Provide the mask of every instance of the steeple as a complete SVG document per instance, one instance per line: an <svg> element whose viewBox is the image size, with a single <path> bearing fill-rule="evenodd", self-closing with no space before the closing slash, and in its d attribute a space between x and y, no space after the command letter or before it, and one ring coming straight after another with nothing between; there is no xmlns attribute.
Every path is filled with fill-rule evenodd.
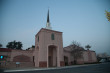
<svg viewBox="0 0 110 73"><path fill-rule="evenodd" d="M47 18L46 29L50 29L51 30L52 29L50 24L49 15L49 8L48 11Z"/></svg>
<svg viewBox="0 0 110 73"><path fill-rule="evenodd" d="M47 21L49 24L49 11L48 9Z"/></svg>

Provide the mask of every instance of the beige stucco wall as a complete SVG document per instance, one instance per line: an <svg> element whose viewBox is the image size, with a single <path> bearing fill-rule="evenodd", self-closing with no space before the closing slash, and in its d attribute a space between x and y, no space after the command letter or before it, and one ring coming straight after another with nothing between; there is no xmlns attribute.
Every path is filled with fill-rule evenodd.
<svg viewBox="0 0 110 73"><path fill-rule="evenodd" d="M13 59L15 56L24 55L30 57L31 63L33 60L33 51L29 50L12 50L11 52L11 56L10 61L13 61Z"/></svg>
<svg viewBox="0 0 110 73"><path fill-rule="evenodd" d="M10 56L11 52L0 52L0 55L9 56Z"/></svg>
<svg viewBox="0 0 110 73"><path fill-rule="evenodd" d="M11 53L12 52L0 52L0 55L5 56L7 56L7 61L10 61Z"/></svg>
<svg viewBox="0 0 110 73"><path fill-rule="evenodd" d="M97 59L95 51L87 50L83 50L85 51L81 51L83 52L82 56L84 57L77 59L77 63L81 64L86 63L93 63L97 62ZM68 64L71 65L69 63L74 61L74 59L71 55L69 51L67 50L68 51L64 51L64 56L68 57ZM68 47L68 49L69 49L69 48ZM89 56L89 54L90 54L90 55Z"/></svg>
<svg viewBox="0 0 110 73"><path fill-rule="evenodd" d="M72 61L75 59L71 56L70 52L66 51L64 51L64 56L68 57L68 65L72 65L70 64L71 62Z"/></svg>
<svg viewBox="0 0 110 73"><path fill-rule="evenodd" d="M84 51L83 51L83 56L84 62L88 62L88 52Z"/></svg>
<svg viewBox="0 0 110 73"><path fill-rule="evenodd" d="M0 52L0 55L7 56L8 56L6 60L6 63L5 61L1 64L3 64L3 67L8 68L16 68L16 62L20 61L18 62L20 62L20 66L21 68L24 67L34 67L33 58L33 51L31 50L13 50L13 49L9 52Z"/></svg>
<svg viewBox="0 0 110 73"><path fill-rule="evenodd" d="M74 64L74 58L69 51L64 51L64 56L68 57L68 65L71 65L72 61ZM83 64L84 62L83 56L82 58L78 58L77 60L77 64Z"/></svg>
<svg viewBox="0 0 110 73"><path fill-rule="evenodd" d="M39 59L38 61L39 55L39 49L37 48L35 48L33 52L34 60L35 66L38 67L39 65Z"/></svg>
<svg viewBox="0 0 110 73"><path fill-rule="evenodd" d="M64 61L63 55L64 57L63 52L63 45L62 36L62 32L59 32L55 31L42 28L35 37L35 47L36 49L38 45L39 47L39 55L38 59L39 63L41 61L46 61L47 63L47 67L48 65L48 47L51 45L53 45L57 47L56 50L57 48L57 62L58 64L56 65L60 66L60 61ZM55 36L55 40L51 40L51 36L52 32ZM39 37L39 43L38 40L38 35Z"/></svg>
<svg viewBox="0 0 110 73"><path fill-rule="evenodd" d="M83 53L84 63L90 63L97 62L97 59L95 51L87 50L85 51L83 51ZM91 55L91 61L88 59L90 58L88 54L90 53Z"/></svg>
<svg viewBox="0 0 110 73"><path fill-rule="evenodd" d="M92 62L97 62L97 60L96 53L94 52L92 52Z"/></svg>

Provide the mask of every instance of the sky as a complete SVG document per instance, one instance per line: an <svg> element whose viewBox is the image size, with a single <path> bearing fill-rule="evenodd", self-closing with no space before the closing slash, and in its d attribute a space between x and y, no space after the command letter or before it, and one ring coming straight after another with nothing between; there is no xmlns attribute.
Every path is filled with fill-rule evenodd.
<svg viewBox="0 0 110 73"><path fill-rule="evenodd" d="M8 42L15 41L13 40L20 41L21 41L23 45L23 49L28 49L26 48L33 46L31 45L35 45L35 36L40 29L46 27L47 15L47 13L49 8L50 16L50 21L52 29L54 30L63 32L63 47L65 47L71 44L73 40L79 42L83 48L84 47L86 50L85 45L89 44L91 46L90 50L92 50L96 51L97 55L99 53L106 53L110 55L110 23L107 19L105 14L105 10L106 10L110 12L110 0L0 0L0 42L3 46L5 48Z"/></svg>

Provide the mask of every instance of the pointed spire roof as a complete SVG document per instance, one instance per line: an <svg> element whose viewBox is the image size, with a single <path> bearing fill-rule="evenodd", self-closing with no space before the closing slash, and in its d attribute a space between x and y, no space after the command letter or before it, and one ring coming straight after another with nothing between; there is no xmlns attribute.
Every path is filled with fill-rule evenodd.
<svg viewBox="0 0 110 73"><path fill-rule="evenodd" d="M47 20L48 24L49 22L49 10L48 8Z"/></svg>
<svg viewBox="0 0 110 73"><path fill-rule="evenodd" d="M47 18L46 29L52 29L51 26L49 18L49 8L48 11Z"/></svg>

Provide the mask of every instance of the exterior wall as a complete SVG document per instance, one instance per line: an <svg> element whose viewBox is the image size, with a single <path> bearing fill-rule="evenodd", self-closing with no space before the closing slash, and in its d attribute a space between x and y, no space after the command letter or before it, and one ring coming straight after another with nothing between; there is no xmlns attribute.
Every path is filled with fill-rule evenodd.
<svg viewBox="0 0 110 73"><path fill-rule="evenodd" d="M33 51L25 50L12 50L11 55L10 61L13 62L14 57L23 55L29 57L30 58L30 62L33 62Z"/></svg>
<svg viewBox="0 0 110 73"><path fill-rule="evenodd" d="M83 52L82 50L83 54L82 56L84 57L77 59L77 62L75 63L80 64L89 63L93 63L97 62L97 59L95 51L88 50L84 50ZM68 66L69 64L70 66L72 61L74 65L74 59L71 55L69 51L64 51L64 56L68 57ZM69 48L68 47L68 49L69 49Z"/></svg>
<svg viewBox="0 0 110 73"><path fill-rule="evenodd" d="M3 59L0 59L0 63L5 63L10 61L11 53L11 49L5 48L0 48L0 56L3 56Z"/></svg>
<svg viewBox="0 0 110 73"><path fill-rule="evenodd" d="M92 52L92 62L99 62L97 60L96 53L94 52Z"/></svg>
<svg viewBox="0 0 110 73"><path fill-rule="evenodd" d="M64 56L68 57L68 65L70 65L74 64L74 57L72 57L69 51L64 51ZM77 65L78 64L84 64L84 62L83 57L76 60Z"/></svg>
<svg viewBox="0 0 110 73"><path fill-rule="evenodd" d="M20 63L19 67L22 68L27 68L34 67L33 62L20 62ZM5 66L1 68L18 68L16 66L16 62L7 62Z"/></svg>
<svg viewBox="0 0 110 73"><path fill-rule="evenodd" d="M10 56L11 53L9 52L0 52L0 55L9 56Z"/></svg>
<svg viewBox="0 0 110 73"><path fill-rule="evenodd" d="M4 51L0 51L0 56L3 56L3 59L0 59L0 68L6 68L7 64L10 60L11 54L11 50L10 52Z"/></svg>
<svg viewBox="0 0 110 73"><path fill-rule="evenodd" d="M78 58L76 64L84 64L84 59L83 58L79 58L79 60Z"/></svg>
<svg viewBox="0 0 110 73"><path fill-rule="evenodd" d="M83 50L83 55L84 63L88 63L88 52L84 51Z"/></svg>
<svg viewBox="0 0 110 73"><path fill-rule="evenodd" d="M20 62L20 66L21 68L24 67L34 67L33 58L33 51L31 50L12 50L11 52L11 56L10 61L12 61L8 63L7 66L7 67L11 66L9 67L14 68L16 67L16 62Z"/></svg>
<svg viewBox="0 0 110 73"><path fill-rule="evenodd" d="M5 60L10 61L11 53L12 52L0 52L0 55L5 56L7 56L7 59Z"/></svg>
<svg viewBox="0 0 110 73"><path fill-rule="evenodd" d="M74 60L71 56L70 52L66 51L64 51L64 57L65 55L68 59L68 65L71 65L71 62Z"/></svg>
<svg viewBox="0 0 110 73"><path fill-rule="evenodd" d="M5 68L16 68L16 62L20 62L19 68L20 66L21 68L24 67L34 67L33 60L33 51L25 50L12 50L12 48L10 52L5 51L7 52L1 52L0 50L0 55L7 56L7 57L6 61L2 61L4 62L1 61L1 63L2 65L0 67ZM3 50L5 50L4 48ZM6 50L8 50L7 48Z"/></svg>
<svg viewBox="0 0 110 73"><path fill-rule="evenodd" d="M97 60L96 53L94 51L88 50L87 51L83 51L83 53L84 63L93 63L97 62Z"/></svg>
<svg viewBox="0 0 110 73"><path fill-rule="evenodd" d="M39 48L37 46L33 52L34 60L35 67L38 67L39 65L39 59L38 61L39 55Z"/></svg>
<svg viewBox="0 0 110 73"><path fill-rule="evenodd" d="M23 55L17 55L19 56L15 56L13 59L13 62L31 62L31 61L30 57Z"/></svg>
<svg viewBox="0 0 110 73"><path fill-rule="evenodd" d="M54 53L53 51L53 65L55 68L57 61L56 63L57 53L57 49L53 49Z"/></svg>
<svg viewBox="0 0 110 73"><path fill-rule="evenodd" d="M38 33L38 34L37 33L35 40L36 38L35 43L35 47L36 49L38 45L39 47L39 53L38 62L47 62L46 66L47 65L48 68L48 47L51 45L53 45L57 47L56 50L57 48L57 66L60 66L60 60L61 62L64 61L63 54L63 44L62 37L62 33L60 32L55 31L42 28ZM55 36L55 40L51 40L51 36L52 32ZM38 37L39 35L39 43L38 41ZM36 67L39 67L39 65L36 65ZM37 62L36 60L35 64Z"/></svg>
<svg viewBox="0 0 110 73"><path fill-rule="evenodd" d="M35 36L35 51L34 51L34 57L35 57L34 63L35 62L35 67L43 66L41 64L39 65L39 63L42 63L42 62L40 62L40 58L42 58L42 57L40 57L41 49L42 48L42 43L41 42L43 42L43 36L42 33L40 33L40 31L37 33L37 35ZM43 56L43 55L42 56ZM44 55L45 56L45 55ZM44 66L43 67L44 67Z"/></svg>

